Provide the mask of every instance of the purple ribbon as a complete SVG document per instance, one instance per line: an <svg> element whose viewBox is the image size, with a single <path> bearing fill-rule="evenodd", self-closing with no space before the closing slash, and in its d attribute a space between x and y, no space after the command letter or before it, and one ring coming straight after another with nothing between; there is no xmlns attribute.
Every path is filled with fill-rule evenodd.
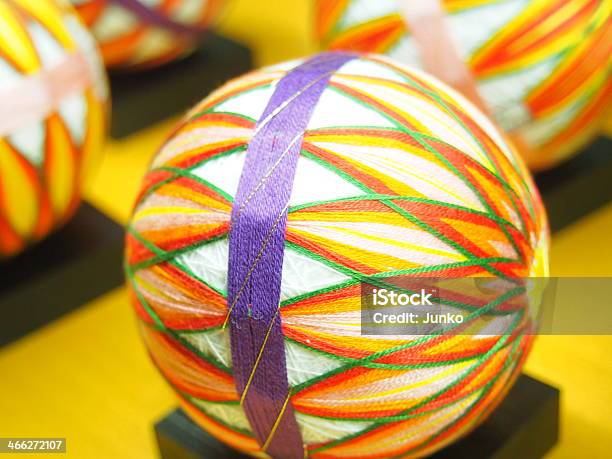
<svg viewBox="0 0 612 459"><path fill-rule="evenodd" d="M264 450L273 457L287 459L303 459L304 447L291 401L287 374L284 341L279 311L280 291L288 206L304 133L314 109L332 74L357 55L346 53L326 53L315 56L286 74L279 82L257 126L248 147L236 197L233 204L229 237L228 300L234 378L241 402L256 438Z"/></svg>
<svg viewBox="0 0 612 459"><path fill-rule="evenodd" d="M145 21L152 25L166 29L177 34L188 35L196 38L204 32L207 28L188 25L174 20L156 9L143 4L140 0L111 0L138 16Z"/></svg>

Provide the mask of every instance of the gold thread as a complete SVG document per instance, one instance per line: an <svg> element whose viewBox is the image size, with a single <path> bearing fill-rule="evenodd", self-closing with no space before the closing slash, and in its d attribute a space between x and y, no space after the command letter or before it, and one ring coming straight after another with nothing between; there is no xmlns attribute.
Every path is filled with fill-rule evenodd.
<svg viewBox="0 0 612 459"><path fill-rule="evenodd" d="M275 313L269 326L265 337L252 370L240 400L240 405L242 405L246 397L246 395L251 384L255 373L258 366L262 357L263 353L269 337L279 310L281 308L277 308Z"/></svg>
<svg viewBox="0 0 612 459"><path fill-rule="evenodd" d="M226 317L223 324L222 329L225 329L229 320L231 313L237 302L241 296L248 281L264 251L276 228L285 212L288 209L289 205L288 203L281 212L275 221L272 227L266 236L266 237L261 248L253 262L253 264L247 273L243 282L233 302L228 310Z"/></svg>
<svg viewBox="0 0 612 459"><path fill-rule="evenodd" d="M262 451L266 451L274 436L279 425L280 425L280 421L283 416L291 396L291 390L289 390L287 396L280 413L275 422L273 426L271 431L262 447Z"/></svg>

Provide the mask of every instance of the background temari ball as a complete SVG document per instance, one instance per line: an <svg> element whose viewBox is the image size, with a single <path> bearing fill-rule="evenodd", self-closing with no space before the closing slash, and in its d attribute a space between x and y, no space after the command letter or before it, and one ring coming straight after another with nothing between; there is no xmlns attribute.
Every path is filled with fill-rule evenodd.
<svg viewBox="0 0 612 459"><path fill-rule="evenodd" d="M106 129L106 108L107 92L104 70L93 39L81 23L73 9L63 1L51 0L13 0L0 2L0 258L19 252L30 243L39 239L68 219L80 202L80 192L88 171L100 153Z"/></svg>
<svg viewBox="0 0 612 459"><path fill-rule="evenodd" d="M316 34L325 48L384 53L404 63L424 69L467 93L477 94L500 126L509 132L530 167L537 170L553 166L579 150L600 131L605 106L609 105L612 88L610 73L612 61L612 35L611 5L608 0L378 0L316 0Z"/></svg>
<svg viewBox="0 0 612 459"><path fill-rule="evenodd" d="M394 277L533 276L547 275L547 222L536 190L520 159L514 155L489 121L459 94L433 78L380 56L329 53L252 72L223 86L194 108L156 156L147 175L128 228L126 262L132 301L141 320L143 336L155 364L178 393L185 409L204 429L238 450L287 458L322 458L393 457L404 454L425 455L463 435L485 418L513 383L529 350L534 324L529 314L513 313L513 328L505 335L365 336L360 333L360 280Z"/></svg>
<svg viewBox="0 0 612 459"><path fill-rule="evenodd" d="M123 69L153 67L166 63L182 56L191 49L206 29L216 18L223 0L71 0L98 41L105 63L110 69Z"/></svg>

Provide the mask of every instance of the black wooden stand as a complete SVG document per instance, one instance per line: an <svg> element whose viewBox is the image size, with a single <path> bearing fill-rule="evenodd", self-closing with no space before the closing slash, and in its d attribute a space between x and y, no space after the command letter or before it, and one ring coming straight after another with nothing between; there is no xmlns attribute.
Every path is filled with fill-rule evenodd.
<svg viewBox="0 0 612 459"><path fill-rule="evenodd" d="M136 72L113 74L110 79L112 102L111 136L115 138L121 138L175 115L184 112L216 88L232 78L241 75L252 68L252 59L250 50L244 46L214 33L210 32L203 37L200 47L192 54L185 58L158 68Z"/></svg>
<svg viewBox="0 0 612 459"><path fill-rule="evenodd" d="M534 459L543 457L557 442L559 431L559 390L523 374L508 395L487 421L468 436L432 456L437 459L447 458L468 459L490 458L501 459ZM154 426L162 459L231 459L248 457L227 447L202 430L184 414L182 410L176 409Z"/></svg>
<svg viewBox="0 0 612 459"><path fill-rule="evenodd" d="M115 288L123 283L122 263L123 241L123 229L116 223L88 204L84 203L73 218L62 228L52 235L13 259L0 263L0 345L4 345Z"/></svg>
<svg viewBox="0 0 612 459"><path fill-rule="evenodd" d="M565 227L599 208L612 200L612 139L605 137L600 137L583 152L568 161L553 169L536 175L536 182L541 193L547 210L552 231L557 231Z"/></svg>

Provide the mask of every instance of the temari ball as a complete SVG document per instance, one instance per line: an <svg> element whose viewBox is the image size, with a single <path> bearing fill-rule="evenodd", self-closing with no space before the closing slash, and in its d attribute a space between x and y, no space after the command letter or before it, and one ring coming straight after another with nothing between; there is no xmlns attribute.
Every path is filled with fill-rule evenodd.
<svg viewBox="0 0 612 459"><path fill-rule="evenodd" d="M183 408L203 429L234 448L259 457L290 458L371 458L428 455L463 435L485 419L513 384L527 355L535 328L532 315L511 311L512 328L502 334L439 334L428 336L368 336L360 332L361 282L424 276L516 278L547 275L548 234L546 217L529 173L489 120L460 94L431 77L379 55L326 53L256 71L227 83L191 110L156 156L146 176L127 230L126 267L130 293L152 361L179 395Z"/></svg>
<svg viewBox="0 0 612 459"><path fill-rule="evenodd" d="M217 19L224 0L71 0L85 22L90 28L98 42L107 67L112 70L130 70L155 67L176 60L191 51L211 24Z"/></svg>
<svg viewBox="0 0 612 459"><path fill-rule="evenodd" d="M324 48L329 49L383 53L406 64L427 70L480 104L512 138L530 168L539 170L551 167L574 155L599 133L612 93L610 74L612 67L612 4L605 0L316 0L315 27L318 39Z"/></svg>
<svg viewBox="0 0 612 459"><path fill-rule="evenodd" d="M0 259L18 253L62 224L71 216L79 204L83 184L101 152L107 124L107 92L105 74L95 42L70 5L58 0L13 0L0 2Z"/></svg>

